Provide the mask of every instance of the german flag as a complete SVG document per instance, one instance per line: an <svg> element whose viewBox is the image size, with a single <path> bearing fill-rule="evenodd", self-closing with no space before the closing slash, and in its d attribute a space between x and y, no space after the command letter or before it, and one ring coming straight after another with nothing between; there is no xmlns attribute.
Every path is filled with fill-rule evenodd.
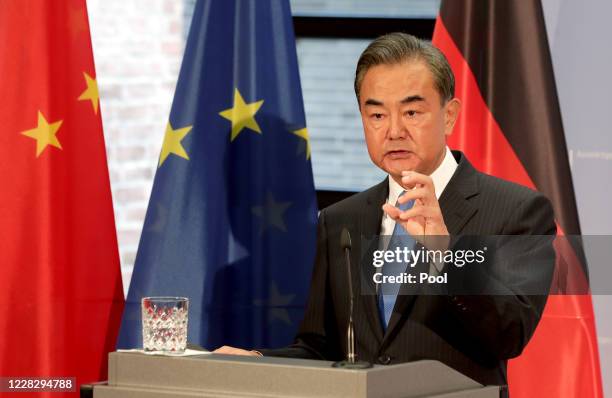
<svg viewBox="0 0 612 398"><path fill-rule="evenodd" d="M456 95L463 103L462 112L449 143L450 147L462 150L478 169L489 174L524 185L544 193L552 201L560 234L579 235L580 230L562 122L541 4L539 0L512 1L502 0L443 0L434 33L433 42L447 56L456 77ZM511 397L603 397L592 301L590 294L572 295L550 295L541 321L534 335L520 357L510 361L508 373ZM570 264L585 264L581 248L563 245L565 250L558 250L559 262L572 274L569 278L586 280L586 268Z"/></svg>

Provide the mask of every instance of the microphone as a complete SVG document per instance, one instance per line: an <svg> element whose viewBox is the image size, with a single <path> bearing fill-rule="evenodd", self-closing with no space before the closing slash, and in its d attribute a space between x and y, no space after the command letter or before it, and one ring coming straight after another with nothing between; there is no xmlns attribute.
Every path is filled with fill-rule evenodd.
<svg viewBox="0 0 612 398"><path fill-rule="evenodd" d="M339 362L336 362L331 366L350 369L364 369L372 367L371 363L363 361L357 361L355 350L353 314L354 310L354 294L352 284L351 264L350 259L350 254L352 247L350 234L347 228L345 226L342 230L340 240L341 249L344 251L347 269L348 284L349 292L349 319L347 331L347 359Z"/></svg>

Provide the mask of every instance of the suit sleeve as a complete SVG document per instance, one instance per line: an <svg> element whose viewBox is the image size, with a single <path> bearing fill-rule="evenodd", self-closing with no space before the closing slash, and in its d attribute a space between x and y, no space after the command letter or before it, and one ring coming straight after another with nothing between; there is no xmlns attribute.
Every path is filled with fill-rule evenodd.
<svg viewBox="0 0 612 398"><path fill-rule="evenodd" d="M293 344L287 347L278 349L265 349L259 350L263 355L271 356L316 359L335 360L341 358L342 354L339 349L340 345L335 330L335 321L330 293L329 274L328 242L326 220L326 211L322 210L320 214L318 223L316 256L305 315Z"/></svg>
<svg viewBox="0 0 612 398"><path fill-rule="evenodd" d="M505 224L500 234L508 237L495 237L497 246L492 262L485 267L468 272L448 263L449 285L454 279L455 287L449 286L449 296L438 297L440 310L430 321L430 326L451 341L456 341L456 346L467 347L473 353L480 352L483 361L506 359L518 356L531 338L542 315L554 271L555 255L552 243L556 229L552 207L548 199L538 193L523 201ZM470 294L455 294L462 289Z"/></svg>

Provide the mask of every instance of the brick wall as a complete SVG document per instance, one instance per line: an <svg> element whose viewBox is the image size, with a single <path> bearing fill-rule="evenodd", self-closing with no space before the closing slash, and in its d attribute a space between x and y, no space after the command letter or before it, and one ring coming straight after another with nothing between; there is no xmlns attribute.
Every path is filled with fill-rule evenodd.
<svg viewBox="0 0 612 398"><path fill-rule="evenodd" d="M184 44L183 28L184 18L183 2L178 0L87 0L101 105L115 213L125 291L129 282L150 193L152 182L181 61Z"/></svg>

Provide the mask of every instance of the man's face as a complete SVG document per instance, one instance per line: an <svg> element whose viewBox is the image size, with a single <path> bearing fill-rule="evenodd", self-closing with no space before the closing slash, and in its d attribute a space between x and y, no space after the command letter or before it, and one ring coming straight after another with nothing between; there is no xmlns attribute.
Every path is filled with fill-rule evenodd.
<svg viewBox="0 0 612 398"><path fill-rule="evenodd" d="M360 109L368 151L373 162L379 167L387 172L399 182L402 171L415 171L428 175L436 169L444 158L446 142L446 136L450 135L460 107L459 101L454 99L442 105L440 96L435 88L432 74L422 61L412 61L398 64L374 66L366 72L360 88Z"/></svg>

